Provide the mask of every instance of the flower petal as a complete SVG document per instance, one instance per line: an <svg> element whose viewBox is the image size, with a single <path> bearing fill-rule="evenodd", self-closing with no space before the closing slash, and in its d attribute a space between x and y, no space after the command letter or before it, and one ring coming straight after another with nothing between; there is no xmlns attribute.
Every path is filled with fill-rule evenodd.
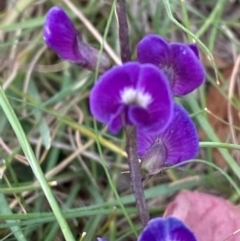
<svg viewBox="0 0 240 241"><path fill-rule="evenodd" d="M198 48L196 44L188 44L189 47L194 53L197 57L199 60L200 55L199 57L199 52Z"/></svg>
<svg viewBox="0 0 240 241"><path fill-rule="evenodd" d="M166 130L159 134L155 135L150 135L142 132L138 133L138 153L142 161L142 167L148 171L149 171L149 174L155 174L162 170L166 165L173 165L196 157L199 149L199 144L197 131L195 126L193 122L184 108L178 104L174 103L174 111L172 119ZM148 163L150 162L157 162L155 163Z"/></svg>
<svg viewBox="0 0 240 241"><path fill-rule="evenodd" d="M146 133L144 133L140 131L137 134L137 141L138 155L139 157L143 157L151 146L153 146L156 141L156 137L157 139L158 135L150 135Z"/></svg>
<svg viewBox="0 0 240 241"><path fill-rule="evenodd" d="M131 124L142 130L151 133L159 132L166 128L172 116L173 104L169 85L165 75L154 66L150 64L142 65L138 63L130 62L120 66L115 67L103 74L92 90L90 97L90 105L91 113L100 121L109 125L110 130L116 132L120 129L122 125Z"/></svg>
<svg viewBox="0 0 240 241"><path fill-rule="evenodd" d="M186 110L180 105L175 103L174 110L174 115L172 121L169 125L167 130L161 134L161 139L167 151L166 162L172 164L176 164L186 160L192 159L196 157L198 153L199 149L199 143L197 130L194 123L189 116Z"/></svg>
<svg viewBox="0 0 240 241"><path fill-rule="evenodd" d="M126 108L122 105L121 105L118 110L114 115L112 115L108 123L108 127L111 132L115 134L120 130L123 125L123 116L122 118L121 114L124 110ZM128 123L130 123L129 121ZM125 121L126 123L126 120Z"/></svg>
<svg viewBox="0 0 240 241"><path fill-rule="evenodd" d="M138 241L168 241L166 240L173 241L197 241L193 233L187 228L183 222L176 218L172 217L167 217L169 218L155 218L149 221L147 225L142 232L138 238Z"/></svg>
<svg viewBox="0 0 240 241"><path fill-rule="evenodd" d="M64 10L57 6L54 6L48 11L44 25L43 29L43 33L44 39L46 43L52 50L58 54L60 58L73 62L79 62L83 61L82 57L78 49L78 35L76 30L71 20L64 11Z"/></svg>
<svg viewBox="0 0 240 241"><path fill-rule="evenodd" d="M159 67L159 64L167 64L170 52L169 54L169 49L168 42L158 35L154 34L149 34L144 37L137 45L137 57L139 62L142 63L151 63Z"/></svg>
<svg viewBox="0 0 240 241"><path fill-rule="evenodd" d="M130 64L126 64L122 66L117 66L112 68L104 73L100 78L93 88L90 95L90 108L92 115L94 115L96 119L102 122L110 125L113 132L116 132L121 127L119 122L124 117L118 116L121 114L119 110L123 111L124 107L124 103L121 102L120 91L128 87L132 87L136 86L137 77L140 69L140 65L131 63Z"/></svg>
<svg viewBox="0 0 240 241"><path fill-rule="evenodd" d="M140 63L151 63L159 67L167 76L169 80L172 90L173 94L179 96L185 95L189 93L198 87L204 82L205 76L205 72L203 66L200 61L197 46L193 44L189 45L184 44L180 43L176 43L168 44L164 39L159 36L154 34L151 34L146 36L138 43L137 48L137 53L138 59Z"/></svg>
<svg viewBox="0 0 240 241"><path fill-rule="evenodd" d="M205 72L203 66L196 55L196 50L193 52L192 48L184 44L178 43L172 43L174 44L170 44L171 55L171 59L173 64L174 78L174 83L172 87L172 90L174 94L180 96L185 95L191 92L198 87L203 84L205 77Z"/></svg>
<svg viewBox="0 0 240 241"><path fill-rule="evenodd" d="M163 73L153 66L148 64L142 65L141 71L139 75L139 79L138 88L145 93L150 93L152 100L146 109L141 108L138 106L131 106L129 113L129 117L132 122L137 125L140 130L144 132L150 133L154 133L163 131L168 125L171 119L173 111L173 104L168 81Z"/></svg>

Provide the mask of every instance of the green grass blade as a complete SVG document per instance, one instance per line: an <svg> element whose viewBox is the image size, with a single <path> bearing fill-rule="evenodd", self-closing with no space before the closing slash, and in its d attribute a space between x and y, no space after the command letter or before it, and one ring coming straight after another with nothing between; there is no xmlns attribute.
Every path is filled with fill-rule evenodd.
<svg viewBox="0 0 240 241"><path fill-rule="evenodd" d="M214 142L219 142L219 138L218 137L215 133L213 129L209 123L203 115L198 115L195 117L205 132L209 139L210 140ZM229 166L238 178L240 179L240 167L232 157L228 151L223 149L219 149L220 152ZM200 108L194 96L190 94L189 99L189 104L193 111L200 111Z"/></svg>
<svg viewBox="0 0 240 241"><path fill-rule="evenodd" d="M2 88L0 86L0 104L12 127L17 137L21 147L33 171L43 190L56 218L67 241L75 241L75 240L71 231L69 227L55 198L47 182L40 166L35 156L26 136L20 123L7 98L6 97L4 92Z"/></svg>
<svg viewBox="0 0 240 241"><path fill-rule="evenodd" d="M12 213L11 209L10 209L7 201L4 194L0 193L0 214L3 215L12 214ZM17 241L27 241L23 233L22 232L21 228L17 225L15 226L10 226L10 228ZM6 220L6 223L10 224L16 222L13 220Z"/></svg>

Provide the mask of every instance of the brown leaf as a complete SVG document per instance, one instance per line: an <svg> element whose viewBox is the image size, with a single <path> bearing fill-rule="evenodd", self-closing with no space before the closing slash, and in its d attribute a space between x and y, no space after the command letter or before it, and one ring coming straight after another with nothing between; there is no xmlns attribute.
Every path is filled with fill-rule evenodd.
<svg viewBox="0 0 240 241"><path fill-rule="evenodd" d="M233 233L239 229L240 229L240 208L223 199L219 197L208 194L202 193L195 191L194 192L188 191L181 191L177 196L173 202L168 205L166 210L163 216L173 216L182 220L195 234L199 241L224 241L226 238L226 241L240 241L240 232L234 235Z"/></svg>
<svg viewBox="0 0 240 241"><path fill-rule="evenodd" d="M229 142L229 137L231 142L230 134L230 128L227 124L222 121L229 122L228 113L228 101L219 91L216 87L210 85L206 98L206 106L213 115L209 114L208 119L214 130L217 135L222 142ZM213 150L213 161L219 166L223 168L226 167L226 162L218 150L215 147ZM238 115L238 111L232 106L232 117L234 126L240 126L240 120ZM231 75L232 71L232 66L222 71L222 73L225 79L229 79ZM206 135L202 129L199 129L199 135L201 140L206 140ZM239 130L235 129L235 134L238 140L240 139L240 134ZM235 91L236 97L238 94L237 87L236 86ZM227 96L228 93L228 89L224 91Z"/></svg>

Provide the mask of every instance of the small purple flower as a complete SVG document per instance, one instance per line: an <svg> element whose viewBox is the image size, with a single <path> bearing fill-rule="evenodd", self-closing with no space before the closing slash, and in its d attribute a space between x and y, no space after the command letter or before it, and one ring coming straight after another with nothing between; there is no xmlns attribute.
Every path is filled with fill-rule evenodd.
<svg viewBox="0 0 240 241"><path fill-rule="evenodd" d="M169 80L173 94L176 96L182 96L187 94L191 92L195 89L199 87L204 81L205 77L205 73L204 68L202 64L199 59L199 54L197 46L194 44L187 45L182 43L169 43L159 36L155 34L149 34L140 41L137 46L137 51L138 61L141 63L151 63L159 67L165 73Z"/></svg>
<svg viewBox="0 0 240 241"><path fill-rule="evenodd" d="M196 237L194 235L191 230L187 227L186 227L184 223L176 218L172 217L169 217L165 218L155 218L149 221L147 225L142 232L138 238L138 241L197 241Z"/></svg>
<svg viewBox="0 0 240 241"><path fill-rule="evenodd" d="M195 126L193 122L184 108L178 104L175 103L174 106L173 116L171 122L165 130L159 134L151 135L144 133L138 133L137 141L138 147L138 154L141 160L141 166L144 171L151 175L159 173L164 167L171 165L177 164L187 160L195 158L198 152L199 148L199 144L197 131Z"/></svg>
<svg viewBox="0 0 240 241"><path fill-rule="evenodd" d="M173 102L169 85L166 76L153 65L149 64L144 64L144 65L134 62L130 62L120 66L114 67L103 74L93 88L90 95L90 106L91 112L95 118L101 122L108 124L109 129L114 133L117 133L123 125L134 125L141 131L149 133L158 133L166 128L170 121L172 116Z"/></svg>
<svg viewBox="0 0 240 241"><path fill-rule="evenodd" d="M77 31L74 26L71 20L64 11L64 10L57 6L54 6L48 11L44 25L43 30L43 36L46 44L50 48L57 53L59 57L70 62L78 64L83 67L94 71L96 68L98 57L98 50L83 42ZM102 58L100 62L100 72L102 72L108 68L110 64L106 56L102 54Z"/></svg>
<svg viewBox="0 0 240 241"><path fill-rule="evenodd" d="M166 218L155 218L149 221L147 225L141 233L138 238L137 241L197 241L196 237L195 236L191 230L180 220L174 217L168 217ZM108 241L102 238L98 238L98 241Z"/></svg>

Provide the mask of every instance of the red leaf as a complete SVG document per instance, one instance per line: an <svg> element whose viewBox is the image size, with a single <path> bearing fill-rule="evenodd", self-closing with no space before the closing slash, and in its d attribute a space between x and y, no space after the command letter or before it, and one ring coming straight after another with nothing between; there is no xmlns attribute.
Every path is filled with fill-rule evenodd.
<svg viewBox="0 0 240 241"><path fill-rule="evenodd" d="M182 220L195 234L199 241L240 241L240 233L233 234L240 229L240 208L221 198L208 194L197 192L185 191L181 191L177 196L173 202L168 205L166 210L163 216L173 216L178 218Z"/></svg>

